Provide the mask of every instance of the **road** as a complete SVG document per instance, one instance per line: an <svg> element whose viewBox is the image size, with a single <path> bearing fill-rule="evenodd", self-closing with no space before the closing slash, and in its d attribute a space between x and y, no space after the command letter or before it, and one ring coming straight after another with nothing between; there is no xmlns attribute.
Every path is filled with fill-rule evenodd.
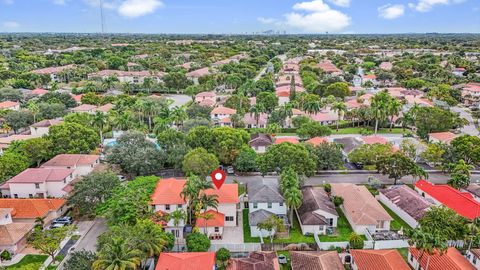
<svg viewBox="0 0 480 270"><path fill-rule="evenodd" d="M462 133L464 133L470 135L478 136L479 135L479 131L478 130L474 124L474 120L470 113L468 112L466 108L460 107L453 107L450 109L454 112L459 113L461 117L466 119L469 123L469 125L465 126L461 129Z"/></svg>
<svg viewBox="0 0 480 270"><path fill-rule="evenodd" d="M328 174L316 176L311 177L305 180L305 185L319 185L327 183L345 183L364 184L368 183L369 177L374 177L380 180L386 184L393 184L393 180L387 177L380 174L372 173L357 173L353 172L349 173ZM276 179L277 176L228 176L226 182L228 183L232 183L234 179L242 183L246 183L255 181L259 181L263 178L268 180L269 179ZM449 176L445 174L437 173L430 173L428 180L436 184L444 184L448 182ZM410 184L413 182L413 178L409 176L403 178L399 181L406 184ZM471 181L472 183L476 183L480 182L480 174L473 174Z"/></svg>

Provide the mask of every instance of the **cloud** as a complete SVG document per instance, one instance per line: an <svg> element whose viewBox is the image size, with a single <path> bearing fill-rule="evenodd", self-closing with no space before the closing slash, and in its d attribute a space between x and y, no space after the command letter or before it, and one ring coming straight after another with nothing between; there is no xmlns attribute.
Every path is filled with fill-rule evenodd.
<svg viewBox="0 0 480 270"><path fill-rule="evenodd" d="M395 19L400 17L404 15L405 11L405 9L404 5L399 4L395 5L388 4L378 8L379 17L386 19Z"/></svg>
<svg viewBox="0 0 480 270"><path fill-rule="evenodd" d="M3 0L3 3L7 5L11 5L14 4L14 0Z"/></svg>
<svg viewBox="0 0 480 270"><path fill-rule="evenodd" d="M2 23L3 27L8 28L17 28L21 25L17 22L15 21L7 21Z"/></svg>
<svg viewBox="0 0 480 270"><path fill-rule="evenodd" d="M120 15L131 18L134 18L146 15L152 13L159 8L163 7L164 4L158 0L126 0L118 7L118 11Z"/></svg>
<svg viewBox="0 0 480 270"><path fill-rule="evenodd" d="M439 5L445 5L456 4L464 2L466 0L418 0L417 4L413 3L408 3L409 7L419 12L427 12L433 9L434 6Z"/></svg>
<svg viewBox="0 0 480 270"><path fill-rule="evenodd" d="M66 4L66 0L53 0L53 3L56 5L65 5Z"/></svg>
<svg viewBox="0 0 480 270"><path fill-rule="evenodd" d="M330 2L335 5L342 7L349 7L350 5L350 0L327 0Z"/></svg>
<svg viewBox="0 0 480 270"><path fill-rule="evenodd" d="M350 25L351 20L349 16L339 11L332 9L321 0L313 0L315 1L297 3L292 7L296 12L292 12L285 15L286 19L285 24L299 29L305 32L315 33L326 32L338 32L346 27Z"/></svg>

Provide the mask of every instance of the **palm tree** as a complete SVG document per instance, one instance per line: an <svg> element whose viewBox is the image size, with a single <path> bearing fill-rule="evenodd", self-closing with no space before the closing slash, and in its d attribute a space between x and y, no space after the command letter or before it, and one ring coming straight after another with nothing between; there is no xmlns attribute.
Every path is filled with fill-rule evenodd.
<svg viewBox="0 0 480 270"><path fill-rule="evenodd" d="M265 112L265 107L261 104L256 104L250 108L249 112L254 115L254 117L256 121L256 126L258 127L260 117L263 112Z"/></svg>
<svg viewBox="0 0 480 270"><path fill-rule="evenodd" d="M178 227L181 222L185 222L187 218L187 213L182 209L176 209L175 211L171 212L168 216L169 220L172 220L173 222L174 227ZM176 242L178 240L176 236L175 239Z"/></svg>
<svg viewBox="0 0 480 270"><path fill-rule="evenodd" d="M37 103L32 101L33 102L29 102L27 106L28 110L33 114L34 122L35 124L36 122L36 117L40 111L40 109Z"/></svg>
<svg viewBox="0 0 480 270"><path fill-rule="evenodd" d="M283 193L286 203L286 204L289 208L290 212L289 214L290 224L294 225L293 224L293 214L294 210L295 210L302 205L302 201L303 197L301 191L296 187L292 187L285 190L284 195Z"/></svg>
<svg viewBox="0 0 480 270"><path fill-rule="evenodd" d="M45 218L43 217L39 217L35 218L35 228L38 228L43 229L45 222Z"/></svg>
<svg viewBox="0 0 480 270"><path fill-rule="evenodd" d="M408 242L411 246L415 245L415 248L420 251L420 256L417 262L421 262L422 257L426 253L429 255L427 259L425 270L428 270L429 265L431 256L438 252L442 255L448 248L447 242L449 241L445 237L440 235L436 235L422 231L422 230L418 228L413 230L406 232L410 239Z"/></svg>
<svg viewBox="0 0 480 270"><path fill-rule="evenodd" d="M162 227L154 223L150 220L139 220L135 226L135 229L132 234L134 235L129 241L130 248L134 250L137 249L143 254L142 258L145 260L151 257L158 256L165 247L167 243L162 235Z"/></svg>
<svg viewBox="0 0 480 270"><path fill-rule="evenodd" d="M188 118L188 116L185 111L183 107L179 107L175 106L171 111L171 118L177 127L178 126L182 126L184 121Z"/></svg>
<svg viewBox="0 0 480 270"><path fill-rule="evenodd" d="M205 180L207 179L202 179L198 176L192 175L188 179L180 195L184 200L188 202L188 210L189 224L192 224L192 220L193 212L196 206L199 201L201 191L212 188L212 183ZM207 201L207 199L204 200Z"/></svg>
<svg viewBox="0 0 480 270"><path fill-rule="evenodd" d="M125 241L125 239L117 238L113 239L111 243L107 243L98 254L98 258L92 265L93 270L136 270L141 262L141 252L136 249L131 249Z"/></svg>
<svg viewBox="0 0 480 270"><path fill-rule="evenodd" d="M401 110L402 106L402 103L398 100L394 98L388 102L387 107L388 115L390 115L390 131L392 131L393 125L394 123L393 118L399 114Z"/></svg>
<svg viewBox="0 0 480 270"><path fill-rule="evenodd" d="M375 95L372 99L370 110L372 116L375 121L375 134L377 134L378 130L379 121L384 120L387 115L387 109L389 98L391 98L388 93L384 91L379 93Z"/></svg>
<svg viewBox="0 0 480 270"><path fill-rule="evenodd" d="M83 93L93 92L97 92L97 87L94 82L88 81L90 82L87 82L84 86L82 90Z"/></svg>
<svg viewBox="0 0 480 270"><path fill-rule="evenodd" d="M321 111L321 102L317 100L309 100L304 103L303 106L304 111L310 114L315 114Z"/></svg>
<svg viewBox="0 0 480 270"><path fill-rule="evenodd" d="M129 82L125 82L121 84L122 91L126 94L129 95L131 94L134 88L134 87L133 83Z"/></svg>
<svg viewBox="0 0 480 270"><path fill-rule="evenodd" d="M113 122L115 127L119 129L120 130L126 130L130 129L133 125L133 118L134 116L132 112L130 111L124 111L124 112L118 115L114 116L114 120Z"/></svg>
<svg viewBox="0 0 480 270"><path fill-rule="evenodd" d="M347 109L345 103L341 102L335 102L332 106L332 110L337 112L338 118L336 122L336 127L337 133L339 130L339 123L341 116Z"/></svg>
<svg viewBox="0 0 480 270"><path fill-rule="evenodd" d="M143 88L147 90L147 93L150 93L152 88L153 88L154 84L154 80L150 77L146 77L148 78L145 78L143 84L142 83Z"/></svg>
<svg viewBox="0 0 480 270"><path fill-rule="evenodd" d="M103 112L97 111L95 115L93 116L91 125L95 127L99 130L100 141L103 143L103 130L107 124L108 122L108 118Z"/></svg>

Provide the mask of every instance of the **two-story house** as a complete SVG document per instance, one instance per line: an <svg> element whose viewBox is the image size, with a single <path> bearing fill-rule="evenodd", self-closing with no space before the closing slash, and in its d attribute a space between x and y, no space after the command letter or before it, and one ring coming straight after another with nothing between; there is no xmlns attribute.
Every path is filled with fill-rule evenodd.
<svg viewBox="0 0 480 270"><path fill-rule="evenodd" d="M15 254L26 246L27 242L27 237L28 233L32 230L35 224L34 223L20 222L13 222L12 215L14 209L10 208L0 208L0 250L8 250L11 254Z"/></svg>
<svg viewBox="0 0 480 270"><path fill-rule="evenodd" d="M40 168L53 168L74 169L74 177L84 176L92 172L96 166L100 165L100 155L70 154L60 154L51 159L43 164Z"/></svg>
<svg viewBox="0 0 480 270"><path fill-rule="evenodd" d="M337 226L338 215L335 209L335 206L323 188L319 187L306 186L302 188L303 201L301 206L296 211L300 224L301 229L303 234L333 234L335 229Z"/></svg>
<svg viewBox="0 0 480 270"><path fill-rule="evenodd" d="M217 125L224 126L231 126L231 116L235 114L236 114L237 110L222 106L218 106L211 111L211 118Z"/></svg>
<svg viewBox="0 0 480 270"><path fill-rule="evenodd" d="M196 219L196 226L201 228L201 232L203 232L212 239L221 239L223 232L223 227L233 227L238 226L237 221L237 204L239 203L238 192L238 184L224 184L220 189L213 188L204 191L206 195L215 195L218 201L218 205L217 209L209 208ZM166 216L179 209L186 212L188 207L188 202L180 195L188 179L171 179L163 179L159 181L154 192L151 197L152 199L151 203L155 212L161 216ZM184 233L185 221L179 221L176 227L173 219L169 219L165 225L165 230L174 234L177 238L182 239Z"/></svg>
<svg viewBox="0 0 480 270"><path fill-rule="evenodd" d="M288 225L287 211L287 207L284 199L280 192L277 180L269 179L267 180L263 179L260 181L255 181L247 184L249 214L249 224L252 237L266 237L276 233L259 229L258 224L263 222L273 215L275 215L284 220L285 225Z"/></svg>
<svg viewBox="0 0 480 270"><path fill-rule="evenodd" d="M29 168L9 180L0 187L1 192L3 197L24 198L46 198L48 197L61 198L69 194L64 189L74 178L74 169L61 169L39 168Z"/></svg>
<svg viewBox="0 0 480 270"><path fill-rule="evenodd" d="M30 126L30 129L31 135L38 137L41 137L45 135L48 135L50 127L56 125L63 123L63 121L55 119L48 119L35 123Z"/></svg>

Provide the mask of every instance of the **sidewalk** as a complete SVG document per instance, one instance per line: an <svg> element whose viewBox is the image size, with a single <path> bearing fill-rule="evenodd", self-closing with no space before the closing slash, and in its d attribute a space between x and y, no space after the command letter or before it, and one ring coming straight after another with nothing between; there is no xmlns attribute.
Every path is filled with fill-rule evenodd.
<svg viewBox="0 0 480 270"><path fill-rule="evenodd" d="M15 264L19 262L23 259L26 254L25 254L20 253L13 256L12 260L8 261L0 262L0 266L10 266Z"/></svg>

